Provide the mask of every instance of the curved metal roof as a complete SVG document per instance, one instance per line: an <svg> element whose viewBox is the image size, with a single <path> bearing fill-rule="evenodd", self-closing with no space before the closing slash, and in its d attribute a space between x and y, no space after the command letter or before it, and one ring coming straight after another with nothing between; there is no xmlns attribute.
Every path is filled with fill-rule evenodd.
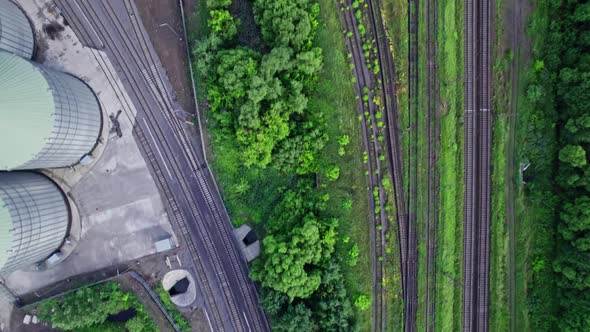
<svg viewBox="0 0 590 332"><path fill-rule="evenodd" d="M24 12L14 3L8 0L0 0L0 48L28 59L31 59L34 49L34 37L32 28Z"/></svg>
<svg viewBox="0 0 590 332"><path fill-rule="evenodd" d="M0 268L5 264L8 259L9 255L9 251L12 245L12 234L11 230L12 226L12 221L9 209L8 208L2 198L0 196Z"/></svg>
<svg viewBox="0 0 590 332"><path fill-rule="evenodd" d="M33 64L15 55L0 50L0 102L0 143L0 169L7 170L12 170L32 159L45 145L53 129L54 119L54 100L48 84L45 78Z"/></svg>

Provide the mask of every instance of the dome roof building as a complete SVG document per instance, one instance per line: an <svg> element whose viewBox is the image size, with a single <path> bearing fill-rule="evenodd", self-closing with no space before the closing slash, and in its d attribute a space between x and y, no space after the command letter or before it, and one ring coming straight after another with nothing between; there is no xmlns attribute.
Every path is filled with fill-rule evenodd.
<svg viewBox="0 0 590 332"><path fill-rule="evenodd" d="M10 170L66 167L77 163L95 147L103 124L98 101L91 89L82 81L68 74L56 71L9 53L0 51L0 143L0 170Z"/></svg>
<svg viewBox="0 0 590 332"><path fill-rule="evenodd" d="M0 274L10 272L29 266L46 259L60 247L68 233L71 215L66 197L59 187L48 178L41 174L29 172L0 172Z"/></svg>
<svg viewBox="0 0 590 332"><path fill-rule="evenodd" d="M8 0L0 0L0 49L16 54L27 59L31 59L34 49L34 35L29 21L21 9L15 4Z"/></svg>

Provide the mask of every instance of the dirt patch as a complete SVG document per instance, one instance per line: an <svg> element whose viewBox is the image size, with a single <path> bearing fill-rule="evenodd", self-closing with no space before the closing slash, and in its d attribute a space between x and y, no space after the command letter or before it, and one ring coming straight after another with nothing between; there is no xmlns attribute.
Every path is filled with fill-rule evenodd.
<svg viewBox="0 0 590 332"><path fill-rule="evenodd" d="M60 39L61 39L61 34L65 29L63 26L56 22L54 22L47 24L43 25L43 29L44 31L51 40Z"/></svg>
<svg viewBox="0 0 590 332"><path fill-rule="evenodd" d="M195 113L195 108L189 71L189 65L186 53L184 35L180 7L177 0L143 0L135 2L144 26L157 53L160 59L173 88L177 99L182 108L189 113ZM185 1L187 13L191 13L194 7L193 1Z"/></svg>
<svg viewBox="0 0 590 332"><path fill-rule="evenodd" d="M206 316L204 311L202 309L198 309L191 312L189 319L191 325L192 331L209 331L210 327Z"/></svg>

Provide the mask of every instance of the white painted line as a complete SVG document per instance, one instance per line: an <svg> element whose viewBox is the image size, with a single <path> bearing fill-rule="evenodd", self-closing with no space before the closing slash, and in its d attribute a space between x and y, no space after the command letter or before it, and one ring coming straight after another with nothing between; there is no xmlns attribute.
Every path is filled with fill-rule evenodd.
<svg viewBox="0 0 590 332"><path fill-rule="evenodd" d="M153 140L158 153L159 154L161 158L165 168L171 180L173 178L170 171L169 170L164 158L161 152L153 135L144 117L142 119L152 139Z"/></svg>
<svg viewBox="0 0 590 332"><path fill-rule="evenodd" d="M248 320L244 311L242 312L245 320L248 327L248 331L252 331L251 330Z"/></svg>
<svg viewBox="0 0 590 332"><path fill-rule="evenodd" d="M206 309L204 309L205 314L210 328L210 331L213 332L212 324L211 323L208 313Z"/></svg>
<svg viewBox="0 0 590 332"><path fill-rule="evenodd" d="M90 22L88 18L77 2L78 1L74 1L74 3L82 15L84 19L88 24L87 26L91 29L94 35L98 40L103 48L105 47L105 45L100 37L94 27ZM83 29L83 27L80 28Z"/></svg>

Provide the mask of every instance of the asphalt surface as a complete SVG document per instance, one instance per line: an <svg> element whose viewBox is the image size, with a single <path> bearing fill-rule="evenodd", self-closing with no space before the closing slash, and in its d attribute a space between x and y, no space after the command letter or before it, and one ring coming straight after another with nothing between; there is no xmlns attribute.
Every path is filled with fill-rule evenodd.
<svg viewBox="0 0 590 332"><path fill-rule="evenodd" d="M181 108L172 97L170 85L133 2L128 0L93 1L86 0L55 0L58 6L72 28L84 43L103 52L113 64L116 75L121 79L123 87L129 95L137 112L134 134L151 168L160 189L171 220L189 248L194 265L193 270L212 331L269 331L265 315L258 305L258 298L255 286L248 277L247 264L233 237L231 223L205 159L202 146L193 147L181 120L175 116ZM110 72L106 75L113 77L115 73ZM104 55L96 52L97 58Z"/></svg>

